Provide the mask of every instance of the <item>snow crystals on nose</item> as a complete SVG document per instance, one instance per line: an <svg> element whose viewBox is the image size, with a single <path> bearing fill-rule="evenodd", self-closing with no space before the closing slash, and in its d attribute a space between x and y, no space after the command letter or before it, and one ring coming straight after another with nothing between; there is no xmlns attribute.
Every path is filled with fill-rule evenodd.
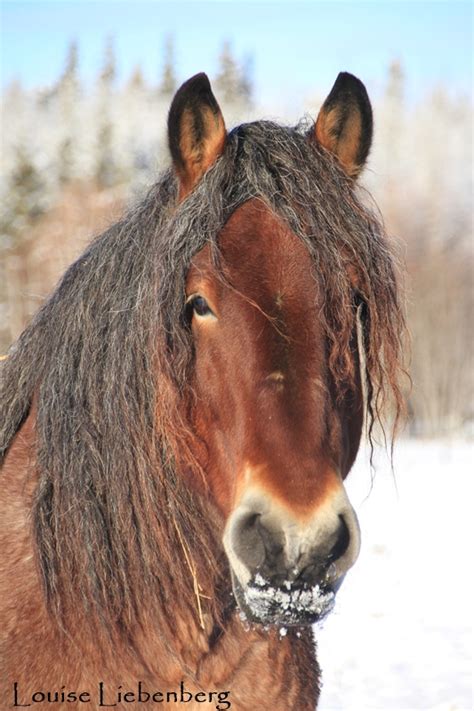
<svg viewBox="0 0 474 711"><path fill-rule="evenodd" d="M306 588L294 587L290 581L285 581L281 587L274 587L265 580L260 573L257 573L253 581L243 592L246 603L254 615L261 620L280 619L282 623L286 620L290 622L297 621L303 616L313 616L318 617L330 611L334 605L335 593L322 588L318 585Z"/></svg>

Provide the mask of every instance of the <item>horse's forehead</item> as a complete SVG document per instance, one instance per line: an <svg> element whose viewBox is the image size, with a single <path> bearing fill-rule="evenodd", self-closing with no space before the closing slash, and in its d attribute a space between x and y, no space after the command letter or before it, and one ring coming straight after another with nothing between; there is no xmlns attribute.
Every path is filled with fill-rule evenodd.
<svg viewBox="0 0 474 711"><path fill-rule="evenodd" d="M305 245L274 212L260 200L252 199L245 203L234 212L222 230L218 238L219 251L222 258L222 266L226 275L235 286L255 293L272 293L276 299L280 296L293 301L301 300L308 301L317 291L311 257ZM205 246L193 259L188 280L210 282L215 278L216 272L209 246Z"/></svg>

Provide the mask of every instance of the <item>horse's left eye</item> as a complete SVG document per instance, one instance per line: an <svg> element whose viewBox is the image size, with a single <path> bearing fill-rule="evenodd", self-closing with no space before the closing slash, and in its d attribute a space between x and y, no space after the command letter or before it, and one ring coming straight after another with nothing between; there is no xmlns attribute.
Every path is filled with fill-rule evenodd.
<svg viewBox="0 0 474 711"><path fill-rule="evenodd" d="M189 300L188 304L192 309L194 314L201 317L212 316L214 315L205 298L199 295L195 295Z"/></svg>

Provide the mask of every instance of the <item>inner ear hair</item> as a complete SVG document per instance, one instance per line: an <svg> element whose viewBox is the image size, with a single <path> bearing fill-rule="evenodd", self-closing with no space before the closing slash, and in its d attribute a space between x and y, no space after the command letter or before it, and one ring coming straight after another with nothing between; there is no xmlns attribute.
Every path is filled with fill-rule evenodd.
<svg viewBox="0 0 474 711"><path fill-rule="evenodd" d="M174 97L168 116L168 142L175 170L180 181L180 198L185 197L195 186L204 174L221 154L225 146L226 132L224 120L218 104L213 94L207 76L203 72L193 77L183 84Z"/></svg>
<svg viewBox="0 0 474 711"><path fill-rule="evenodd" d="M336 157L347 174L353 178L357 178L367 159L372 141L373 126L372 109L364 84L354 76L343 71L338 76L333 88L324 103L319 113L314 130L314 136L319 143Z"/></svg>

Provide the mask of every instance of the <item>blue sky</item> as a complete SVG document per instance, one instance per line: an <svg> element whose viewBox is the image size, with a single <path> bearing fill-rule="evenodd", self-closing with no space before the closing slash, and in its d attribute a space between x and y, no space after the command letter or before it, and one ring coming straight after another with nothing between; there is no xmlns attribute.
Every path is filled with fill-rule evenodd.
<svg viewBox="0 0 474 711"><path fill-rule="evenodd" d="M395 58L400 59L405 69L409 96L413 97L442 82L455 93L470 94L472 81L472 7L470 2L397 0L310 2L267 1L255 2L214 1L162 2L158 0L60 0L45 2L41 0L2 0L1 82L4 86L17 77L28 87L50 85L60 74L68 44L73 38L79 42L81 75L85 81L92 81L102 61L106 36L114 36L120 80L126 78L136 64L141 64L149 81L157 81L162 60L164 39L168 33L174 35L179 79L183 80L200 70L215 74L219 51L224 39L230 40L237 58L253 55L255 86L260 97L275 98L282 92L289 96L329 89L339 70L349 70L362 78L374 93L384 84L388 63Z"/></svg>

